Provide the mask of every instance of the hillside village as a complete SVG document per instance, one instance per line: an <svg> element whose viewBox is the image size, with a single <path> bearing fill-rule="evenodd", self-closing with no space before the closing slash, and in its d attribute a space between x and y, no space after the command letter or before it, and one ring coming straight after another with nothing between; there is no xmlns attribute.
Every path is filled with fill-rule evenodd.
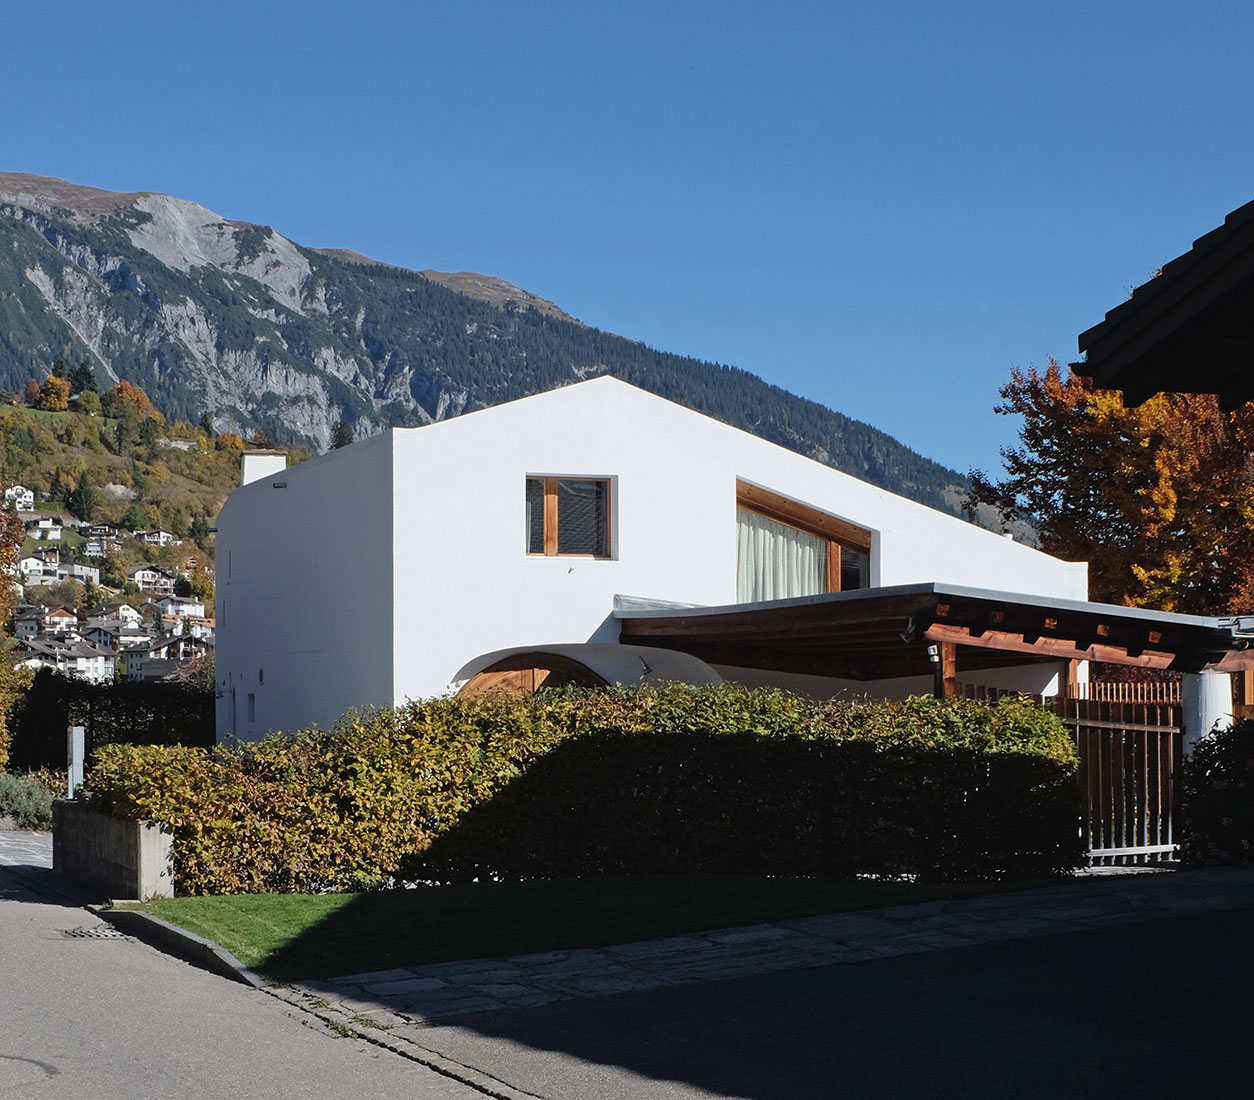
<svg viewBox="0 0 1254 1100"><path fill-rule="evenodd" d="M0 505L8 515L14 553L7 630L15 664L33 671L45 669L91 681L189 679L211 683L215 635L212 519L238 479L239 454L247 444L236 434L215 432L209 418L196 428L182 421L168 427L141 389L122 381L100 396L90 371L58 362L43 383L32 380L23 399L11 394L0 398L0 453L5 484ZM263 445L272 441L262 432L253 442Z"/></svg>

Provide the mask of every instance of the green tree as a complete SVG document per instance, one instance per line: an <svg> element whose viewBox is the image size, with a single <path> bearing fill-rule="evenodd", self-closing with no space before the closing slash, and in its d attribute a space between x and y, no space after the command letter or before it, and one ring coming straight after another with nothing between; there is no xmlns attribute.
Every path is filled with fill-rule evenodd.
<svg viewBox="0 0 1254 1100"><path fill-rule="evenodd" d="M81 390L78 400L78 410L87 416L96 417L101 414L101 402L98 393L94 390Z"/></svg>
<svg viewBox="0 0 1254 1100"><path fill-rule="evenodd" d="M199 513L191 519L188 531L189 535L198 547L202 549L207 549L207 542L211 532L211 526L208 518L204 513Z"/></svg>
<svg viewBox="0 0 1254 1100"><path fill-rule="evenodd" d="M96 393L98 402L97 385L94 373L87 362L80 362L69 374L72 394Z"/></svg>
<svg viewBox="0 0 1254 1100"><path fill-rule="evenodd" d="M141 502L133 502L119 520L119 527L126 531L143 530L150 529L153 525L153 518L151 509L148 505Z"/></svg>
<svg viewBox="0 0 1254 1100"><path fill-rule="evenodd" d="M101 502L102 495L100 489L89 482L86 471L79 475L76 486L66 497L66 505L74 515L86 522L91 522Z"/></svg>
<svg viewBox="0 0 1254 1100"><path fill-rule="evenodd" d="M331 441L331 449L340 449L353 443L355 438L352 426L346 420L340 420L333 430Z"/></svg>
<svg viewBox="0 0 1254 1100"><path fill-rule="evenodd" d="M145 447L153 447L157 441L165 435L164 425L153 416L140 421L138 432L138 442Z"/></svg>
<svg viewBox="0 0 1254 1100"><path fill-rule="evenodd" d="M81 607L85 609L89 609L97 607L103 602L103 594L100 588L89 578L83 582L82 600Z"/></svg>

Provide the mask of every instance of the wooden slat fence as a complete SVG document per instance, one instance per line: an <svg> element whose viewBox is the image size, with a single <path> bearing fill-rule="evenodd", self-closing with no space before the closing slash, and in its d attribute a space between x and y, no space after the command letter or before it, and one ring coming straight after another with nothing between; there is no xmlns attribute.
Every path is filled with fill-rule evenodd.
<svg viewBox="0 0 1254 1100"><path fill-rule="evenodd" d="M1072 685L1070 695L1079 700L1097 702L1161 704L1180 704L1182 685L1180 681L1152 681L1148 682L1085 682Z"/></svg>

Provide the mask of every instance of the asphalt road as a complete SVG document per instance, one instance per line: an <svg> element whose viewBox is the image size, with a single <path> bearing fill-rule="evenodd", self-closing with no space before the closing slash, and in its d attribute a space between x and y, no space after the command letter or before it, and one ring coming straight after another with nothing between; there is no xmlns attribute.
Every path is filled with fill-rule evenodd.
<svg viewBox="0 0 1254 1100"><path fill-rule="evenodd" d="M1211 913L1073 934L692 985L464 1018L457 1025L425 1029L415 1040L460 1061L484 1067L516 1088L554 1100L648 1100L715 1096L773 1100L824 1098L1103 1098L1248 1098L1254 1091L1254 911Z"/></svg>
<svg viewBox="0 0 1254 1100"><path fill-rule="evenodd" d="M230 1100L362 1097L414 1100L482 1100L483 1094L415 1063L361 1041L314 1030L306 1017L271 997L200 970L138 942L114 938L65 938L65 929L107 927L82 908L52 902L31 892L11 873L0 866L0 1096L30 1098L89 1097L132 1100Z"/></svg>
<svg viewBox="0 0 1254 1100"><path fill-rule="evenodd" d="M693 1100L712 1097L770 1100L933 1098L1243 1098L1254 1095L1254 909L1205 912L1083 932L686 985L457 1018L456 1025L405 1028L409 1040L503 1084L486 1094L557 1100ZM133 940L63 936L67 929L104 926L82 908L36 896L0 866L0 1096L165 1098L362 1097L470 1100L484 1093L375 1046L315 1029L310 1018L266 995L206 973Z"/></svg>

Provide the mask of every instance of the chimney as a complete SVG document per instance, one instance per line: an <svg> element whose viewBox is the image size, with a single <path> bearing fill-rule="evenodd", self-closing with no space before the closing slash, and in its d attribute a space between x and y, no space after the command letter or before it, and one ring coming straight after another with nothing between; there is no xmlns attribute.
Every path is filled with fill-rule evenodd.
<svg viewBox="0 0 1254 1100"><path fill-rule="evenodd" d="M246 450L241 453L241 486L246 485L277 473L282 473L287 467L287 452L275 450Z"/></svg>

